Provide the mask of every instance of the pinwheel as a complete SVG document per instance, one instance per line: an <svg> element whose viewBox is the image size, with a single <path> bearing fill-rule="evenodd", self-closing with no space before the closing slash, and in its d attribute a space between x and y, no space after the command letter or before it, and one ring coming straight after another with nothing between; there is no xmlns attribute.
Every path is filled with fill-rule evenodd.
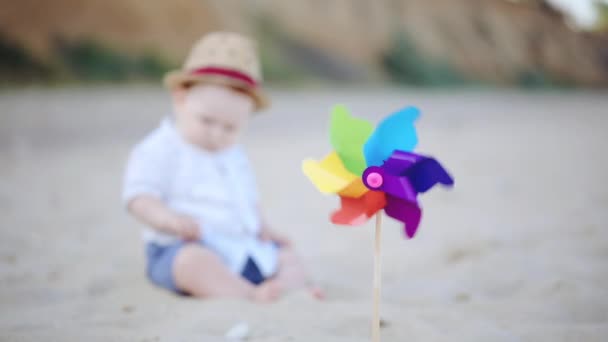
<svg viewBox="0 0 608 342"><path fill-rule="evenodd" d="M422 211L417 198L419 193L424 193L437 184L452 186L454 182L452 178L442 165L433 158L412 152L418 141L414 122L419 118L419 110L414 107L407 107L384 118L375 129L370 122L352 117L344 106L335 106L332 111L330 129L330 140L334 150L320 161L309 159L302 162L302 170L321 193L336 194L340 196L340 208L331 214L331 222L342 225L359 225L368 221L372 216L376 215L376 224L374 294L374 316L372 324L373 340L379 342L379 322L378 305L380 293L380 265L381 209L389 216L403 223L406 237L411 238L415 236L421 219Z"/></svg>

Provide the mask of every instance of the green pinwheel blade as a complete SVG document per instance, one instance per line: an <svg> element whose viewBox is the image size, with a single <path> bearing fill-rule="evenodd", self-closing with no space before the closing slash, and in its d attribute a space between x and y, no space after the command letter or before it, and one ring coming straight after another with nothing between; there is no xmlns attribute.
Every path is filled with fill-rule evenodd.
<svg viewBox="0 0 608 342"><path fill-rule="evenodd" d="M330 140L333 147L347 170L358 176L362 175L363 172L367 166L363 151L363 146L374 130L370 122L351 116L347 108L342 105L337 105L332 108L330 131Z"/></svg>

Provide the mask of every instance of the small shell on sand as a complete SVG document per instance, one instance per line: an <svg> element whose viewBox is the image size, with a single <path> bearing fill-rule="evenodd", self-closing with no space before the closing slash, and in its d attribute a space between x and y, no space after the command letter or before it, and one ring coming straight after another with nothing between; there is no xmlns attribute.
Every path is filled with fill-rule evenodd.
<svg viewBox="0 0 608 342"><path fill-rule="evenodd" d="M225 338L230 341L238 341L245 340L249 337L250 333L250 330L249 325L245 322L240 322L231 327L225 334Z"/></svg>

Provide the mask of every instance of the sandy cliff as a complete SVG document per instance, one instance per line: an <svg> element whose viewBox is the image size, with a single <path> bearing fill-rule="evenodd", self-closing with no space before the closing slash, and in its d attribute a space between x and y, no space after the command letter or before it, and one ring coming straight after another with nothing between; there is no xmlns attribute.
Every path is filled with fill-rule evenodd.
<svg viewBox="0 0 608 342"><path fill-rule="evenodd" d="M574 30L561 13L539 1L522 3L499 0L378 0L373 2L340 0L300 2L273 0L247 1L243 0L207 1L184 0L166 1L109 0L102 2L90 0L57 0L50 2L0 0L0 32L8 39L19 42L41 59L52 58L53 40L57 37L70 40L93 39L113 48L132 54L144 51L156 51L174 63L179 63L193 40L205 32L216 29L228 29L253 33L260 17L270 19L283 36L333 58L370 68L378 68L382 56L391 46L394 32L405 32L422 55L449 64L470 78L501 83L512 83L523 73L532 71L545 73L565 82L588 85L608 85L608 44L605 39Z"/></svg>

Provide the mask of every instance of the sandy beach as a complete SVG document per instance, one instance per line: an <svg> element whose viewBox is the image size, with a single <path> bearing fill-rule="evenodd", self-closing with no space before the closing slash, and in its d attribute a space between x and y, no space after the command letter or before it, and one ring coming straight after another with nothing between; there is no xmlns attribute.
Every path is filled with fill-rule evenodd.
<svg viewBox="0 0 608 342"><path fill-rule="evenodd" d="M533 92L489 90L414 90L406 89L344 90L336 89L273 91L273 109L253 120L244 142L257 172L264 207L273 226L291 236L315 279L328 292L326 302L313 301L305 292L290 293L273 305L260 305L233 300L200 301L178 297L150 285L144 275L144 258L139 225L121 208L120 193L123 168L129 150L170 111L169 98L160 87L145 86L4 90L0 95L0 341L222 341L227 330L239 322L249 323L251 341L369 341L371 306L373 222L354 228L332 226L327 218L339 200L319 194L300 171L300 161L307 157L320 157L330 150L328 135L328 109L335 103L345 103L357 115L375 120L405 105L417 105L424 112L418 124L421 152L435 156L455 175L456 187L450 191L438 188L421 197L425 215L417 238L405 241L400 225L389 219L384 220L382 318L386 323L382 341L607 341L608 329L608 186L603 178L608 174L608 92Z"/></svg>

